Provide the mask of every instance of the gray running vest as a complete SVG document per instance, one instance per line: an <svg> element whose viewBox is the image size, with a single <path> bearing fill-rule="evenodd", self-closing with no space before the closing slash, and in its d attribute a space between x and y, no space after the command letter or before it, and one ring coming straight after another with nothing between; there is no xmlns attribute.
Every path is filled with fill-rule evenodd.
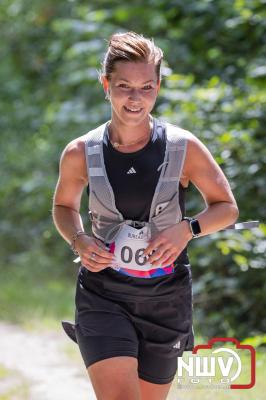
<svg viewBox="0 0 266 400"><path fill-rule="evenodd" d="M92 233L97 238L108 244L114 241L124 224L131 225L138 228L149 225L151 232L151 238L155 237L157 233L172 225L181 221L182 216L179 204L179 182L182 171L186 153L187 139L187 131L168 123L163 124L159 121L153 118L153 130L162 129L166 129L166 146L165 150L164 161L161 167L161 171L154 194L150 209L149 222L142 222L130 220L126 220L116 207L114 195L113 191L107 176L103 154L103 139L108 133L108 122L87 133L85 141L85 150L90 190L89 199L89 214L92 224Z"/></svg>

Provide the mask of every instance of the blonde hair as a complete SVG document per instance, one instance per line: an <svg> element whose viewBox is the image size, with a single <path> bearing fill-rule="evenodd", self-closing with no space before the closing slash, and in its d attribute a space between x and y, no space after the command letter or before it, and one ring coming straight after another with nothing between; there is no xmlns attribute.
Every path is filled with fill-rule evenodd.
<svg viewBox="0 0 266 400"><path fill-rule="evenodd" d="M163 57L163 51L155 45L152 39L148 39L134 32L128 32L124 33L117 33L112 35L109 41L108 48L102 64L102 70L100 73L100 81L102 76L106 76L109 81L111 79L111 75L115 68L115 64L120 61L144 62L149 63L154 63L156 74L159 81L161 77L161 64Z"/></svg>

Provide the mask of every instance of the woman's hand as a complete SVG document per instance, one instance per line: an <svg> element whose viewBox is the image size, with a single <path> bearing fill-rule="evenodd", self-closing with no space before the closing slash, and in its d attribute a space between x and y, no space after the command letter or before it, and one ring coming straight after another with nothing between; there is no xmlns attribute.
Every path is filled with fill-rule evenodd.
<svg viewBox="0 0 266 400"><path fill-rule="evenodd" d="M144 255L148 256L148 262L154 265L159 265L163 267L167 266L173 263L180 254L190 240L192 236L187 221L181 221L181 222L167 228L161 232L159 234L155 239L151 241L148 247L144 250Z"/></svg>
<svg viewBox="0 0 266 400"><path fill-rule="evenodd" d="M110 266L112 263L114 256L108 251L103 243L99 240L89 236L85 235L81 235L76 239L75 243L75 247L78 252L79 253L82 265L92 272L98 272Z"/></svg>

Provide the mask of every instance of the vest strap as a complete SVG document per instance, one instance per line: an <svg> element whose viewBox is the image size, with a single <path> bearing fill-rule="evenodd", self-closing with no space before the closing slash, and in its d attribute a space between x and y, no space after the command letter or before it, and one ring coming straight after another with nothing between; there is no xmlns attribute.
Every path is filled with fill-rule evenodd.
<svg viewBox="0 0 266 400"><path fill-rule="evenodd" d="M89 176L92 177L100 176L104 176L104 173L102 168L99 168L89 167Z"/></svg>

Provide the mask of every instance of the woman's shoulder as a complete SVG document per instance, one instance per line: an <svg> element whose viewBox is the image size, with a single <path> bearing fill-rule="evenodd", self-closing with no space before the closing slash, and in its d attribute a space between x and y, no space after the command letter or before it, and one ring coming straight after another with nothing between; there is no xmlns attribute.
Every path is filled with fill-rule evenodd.
<svg viewBox="0 0 266 400"><path fill-rule="evenodd" d="M107 124L105 122L104 124L92 129L86 133L74 139L67 144L63 152L63 154L64 154L71 157L79 157L81 154L84 155L85 149L86 144L89 139L93 137L93 134L97 132L101 129Z"/></svg>
<svg viewBox="0 0 266 400"><path fill-rule="evenodd" d="M63 151L62 156L64 158L72 158L70 159L80 158L80 156L84 154L85 144L86 139L86 135L82 135L82 136L76 138L69 142L65 147Z"/></svg>
<svg viewBox="0 0 266 400"><path fill-rule="evenodd" d="M196 144L201 141L190 131L176 124L163 121L163 125L164 124L166 128L167 134L169 140L174 140L183 139L189 143L196 143Z"/></svg>
<svg viewBox="0 0 266 400"><path fill-rule="evenodd" d="M187 187L190 179L189 178L191 168L200 167L206 158L211 158L211 155L209 151L202 141L192 132L177 125L170 123L166 123L166 127L168 128L168 136L171 142L171 138L176 144L178 140L183 139L183 144L185 141L185 156L181 179L183 180L182 185Z"/></svg>
<svg viewBox="0 0 266 400"><path fill-rule="evenodd" d="M169 141L173 140L174 142L179 139L183 139L186 141L189 148L192 152L197 151L203 150L206 146L203 143L197 136L196 134L185 128L173 122L169 122L166 120L160 118L156 119L157 126L163 127L162 128L166 131L167 135Z"/></svg>
<svg viewBox="0 0 266 400"><path fill-rule="evenodd" d="M87 170L86 157L86 147L88 140L95 137L94 133L101 132L104 127L107 124L105 123L101 125L74 139L69 142L65 147L62 153L60 162L62 166L66 166L67 169L72 168L82 171L85 176Z"/></svg>
<svg viewBox="0 0 266 400"><path fill-rule="evenodd" d="M61 169L68 171L72 171L83 177L86 182L88 178L87 175L86 159L85 152L85 146L87 134L78 137L70 141L65 147L63 151L61 156L60 163Z"/></svg>

